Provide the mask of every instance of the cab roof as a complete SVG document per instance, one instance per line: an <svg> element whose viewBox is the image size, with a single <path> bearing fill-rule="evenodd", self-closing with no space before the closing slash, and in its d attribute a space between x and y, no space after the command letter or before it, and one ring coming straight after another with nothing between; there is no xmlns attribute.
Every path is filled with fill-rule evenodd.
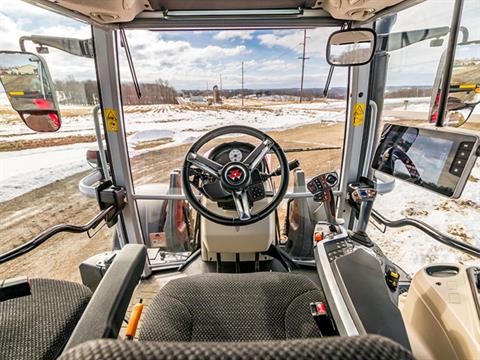
<svg viewBox="0 0 480 360"><path fill-rule="evenodd" d="M256 26L253 19L276 19L277 23L291 23L293 27L300 26L329 26L342 24L346 21L360 22L368 22L382 16L419 3L425 0L101 0L22 0L24 1L92 24L101 26L141 27L155 28L157 24L162 28L166 27L164 23L186 20L224 20L222 28L230 28L229 21L234 18L237 22L233 28ZM243 27L240 20L246 20Z"/></svg>

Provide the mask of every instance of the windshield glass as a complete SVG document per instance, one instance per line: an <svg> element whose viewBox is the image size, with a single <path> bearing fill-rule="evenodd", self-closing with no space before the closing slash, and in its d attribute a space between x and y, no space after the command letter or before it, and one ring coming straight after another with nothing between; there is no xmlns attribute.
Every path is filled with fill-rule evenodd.
<svg viewBox="0 0 480 360"><path fill-rule="evenodd" d="M180 169L189 146L206 132L227 125L246 125L268 133L283 147L289 160L298 159L305 176L309 178L328 171L340 171L344 133L347 70L343 68L336 69L328 95L324 98L323 89L329 70L325 57L326 42L333 28L305 30L272 30L168 32L128 31L127 36L142 92L142 99L136 97L126 61L122 53L121 69L122 87L129 151L136 194L164 194L176 186L170 175L176 169ZM176 249L176 255L185 256L199 245L188 222L185 227L190 233L181 236L182 246L169 240L180 230L164 231L168 225L166 220L161 224L142 224L144 239L149 248L164 250ZM228 157L242 156L243 145L232 145L232 140L256 145L255 138L229 136L213 142L205 147L205 152L222 143L229 143ZM284 219L293 216L287 209L296 205L286 200L279 210L279 241L286 242L290 223ZM141 213L146 207L168 212L168 205L158 201L138 200ZM271 171L279 165L272 156ZM151 251L151 259L157 259L158 252ZM290 185L292 191L295 180L292 172ZM278 186L278 179L271 184L273 190ZM314 218L307 220L310 228Z"/></svg>
<svg viewBox="0 0 480 360"><path fill-rule="evenodd" d="M399 13L391 31L394 37L403 41L391 44L389 55L384 108L380 128L387 122L396 124L413 126L422 125L433 126L431 115L431 104L438 100L438 90L443 69L454 2L441 2L430 0ZM451 236L476 246L480 245L477 228L480 221L480 200L479 193L480 165L477 161L461 198L457 200L452 200L402 181L397 180L395 189L390 193L377 198L374 207L381 213L391 219L410 217L418 219ZM451 249L439 243L422 232L406 227L396 229L390 228L384 233L375 227L370 225L369 232L391 259L403 267L412 274L426 264L434 262L453 262L470 263L475 261L473 257ZM474 67L480 54L470 47L464 42L479 40L480 34L477 23L480 4L475 0L466 0L464 7L453 72L451 90L457 85L475 83L475 77L471 76L470 69ZM479 109L475 108L472 116L461 128L479 131L480 127ZM450 93L448 109L453 110L452 101L455 97L465 99L466 92ZM425 29L433 29L438 36L431 36L425 40L421 40L426 33ZM411 31L422 30L416 34L422 34L418 42L412 41L416 38ZM436 176L435 170L424 174L429 180ZM474 98L475 86L472 92L469 88L469 96ZM469 50L466 56L467 46Z"/></svg>

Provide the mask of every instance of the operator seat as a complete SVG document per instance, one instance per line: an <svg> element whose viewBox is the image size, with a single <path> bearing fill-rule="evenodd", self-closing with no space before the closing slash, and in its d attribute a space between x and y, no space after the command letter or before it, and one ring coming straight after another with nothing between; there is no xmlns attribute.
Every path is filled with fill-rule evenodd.
<svg viewBox="0 0 480 360"><path fill-rule="evenodd" d="M272 272L257 272L259 273L236 274L214 273L190 276L170 281L158 292L148 307L139 331L139 340L148 341L257 341L319 337L321 334L311 314L309 304L313 302L325 302L323 291L309 279L302 275Z"/></svg>
<svg viewBox="0 0 480 360"><path fill-rule="evenodd" d="M322 338L309 311L310 302L324 301L323 291L305 276L288 273L263 272L247 274L203 274L172 280L161 289L148 307L141 327L138 341L109 340L105 339L89 341L72 348L62 355L60 360L135 360L199 359L230 360L265 359L376 360L414 360L410 352L392 340L378 336L338 337Z"/></svg>
<svg viewBox="0 0 480 360"><path fill-rule="evenodd" d="M86 287L77 283L48 279L31 279L31 295L8 300L0 303L0 359L17 360L54 359L59 356L87 305L92 295L91 291Z"/></svg>

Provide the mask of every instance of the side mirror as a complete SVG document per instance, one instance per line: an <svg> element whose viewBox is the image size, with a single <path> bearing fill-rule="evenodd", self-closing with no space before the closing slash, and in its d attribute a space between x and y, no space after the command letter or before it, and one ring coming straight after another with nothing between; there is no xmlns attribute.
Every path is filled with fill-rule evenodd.
<svg viewBox="0 0 480 360"><path fill-rule="evenodd" d="M327 47L327 62L333 66L345 66L364 65L371 61L376 49L376 33L370 29L352 29L337 31L331 34L328 40Z"/></svg>
<svg viewBox="0 0 480 360"><path fill-rule="evenodd" d="M45 60L36 54L25 52L0 51L0 81L3 87L13 109L17 111L24 122L28 127L34 131L41 132L54 132L60 129L61 125L61 120L56 95L51 77Z"/></svg>

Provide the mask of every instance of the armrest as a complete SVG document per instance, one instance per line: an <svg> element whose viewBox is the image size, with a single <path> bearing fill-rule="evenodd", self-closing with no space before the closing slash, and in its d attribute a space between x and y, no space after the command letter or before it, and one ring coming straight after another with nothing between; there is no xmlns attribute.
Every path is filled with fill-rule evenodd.
<svg viewBox="0 0 480 360"><path fill-rule="evenodd" d="M64 351L89 340L104 338L116 338L119 332L133 292L139 281L143 271L146 259L147 253L146 249L144 245L128 244L120 251L100 282L84 312L73 332L66 346Z"/></svg>

